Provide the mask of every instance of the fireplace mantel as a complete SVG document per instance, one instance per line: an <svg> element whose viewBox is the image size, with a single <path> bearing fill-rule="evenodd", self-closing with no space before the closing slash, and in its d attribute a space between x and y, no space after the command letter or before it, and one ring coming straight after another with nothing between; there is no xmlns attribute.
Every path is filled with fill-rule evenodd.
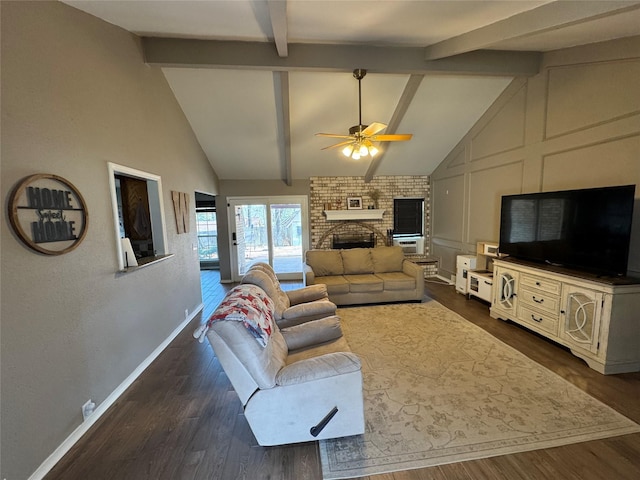
<svg viewBox="0 0 640 480"><path fill-rule="evenodd" d="M327 221L337 221L360 220L382 220L385 209L355 209L353 210L324 210Z"/></svg>

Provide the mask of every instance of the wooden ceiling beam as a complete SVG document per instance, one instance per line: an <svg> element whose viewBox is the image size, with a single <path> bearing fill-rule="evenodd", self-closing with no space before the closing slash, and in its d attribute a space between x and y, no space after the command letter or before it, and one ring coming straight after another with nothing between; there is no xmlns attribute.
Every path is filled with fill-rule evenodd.
<svg viewBox="0 0 640 480"><path fill-rule="evenodd" d="M397 130L412 101L424 77L423 75L411 75L408 81L387 127L383 133L386 134L392 134L397 133ZM381 163L388 148L390 142L382 142L386 144L381 150L381 152L372 160L366 173L364 179L365 183L369 183L373 178L377 169Z"/></svg>
<svg viewBox="0 0 640 480"><path fill-rule="evenodd" d="M287 0L267 0L269 11L272 29L277 52L280 57L288 57L288 37L287 14Z"/></svg>
<svg viewBox="0 0 640 480"><path fill-rule="evenodd" d="M270 43L166 38L154 37L143 37L142 41L145 63L162 67L249 69L281 71L327 71L352 72L355 67L367 69L370 73L419 74L456 74L508 76L532 76L539 73L541 57L540 52L477 51L432 61L425 61L423 47L382 47L358 45L298 44L288 44L288 57L280 57Z"/></svg>
<svg viewBox="0 0 640 480"><path fill-rule="evenodd" d="M633 10L640 8L640 2L631 3L627 1L585 2L555 1L491 24L429 46L425 48L425 60L431 61L487 48L495 45L499 47L500 42L523 38L556 30Z"/></svg>
<svg viewBox="0 0 640 480"><path fill-rule="evenodd" d="M282 179L287 186L291 186L293 181L291 155L291 135L290 112L289 77L288 72L274 72L274 78L276 102L276 108L278 131L279 147L282 165Z"/></svg>

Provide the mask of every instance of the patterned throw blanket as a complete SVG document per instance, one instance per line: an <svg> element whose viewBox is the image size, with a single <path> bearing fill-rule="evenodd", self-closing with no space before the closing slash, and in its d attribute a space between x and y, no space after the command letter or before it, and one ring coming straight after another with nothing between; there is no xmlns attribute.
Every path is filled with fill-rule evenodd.
<svg viewBox="0 0 640 480"><path fill-rule="evenodd" d="M197 328L192 335L202 343L213 322L225 320L230 321L240 321L262 346L266 347L272 332L273 324L273 313L274 303L260 287L249 284L241 284L230 290L206 323Z"/></svg>

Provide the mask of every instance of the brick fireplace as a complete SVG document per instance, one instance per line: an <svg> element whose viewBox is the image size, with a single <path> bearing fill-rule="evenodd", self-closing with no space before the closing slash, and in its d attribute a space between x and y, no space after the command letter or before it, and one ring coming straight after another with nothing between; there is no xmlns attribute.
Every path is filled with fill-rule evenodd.
<svg viewBox="0 0 640 480"><path fill-rule="evenodd" d="M425 255L428 255L430 217L429 212L430 185L428 176L377 176L369 183L365 183L363 177L310 177L310 208L311 242L312 248L332 248L334 235L351 236L356 237L373 233L373 241L376 247L390 244L386 233L393 229L393 197L425 197ZM381 219L362 219L329 221L324 212L329 207L333 210L347 210L347 198L361 197L363 209L376 208L385 211ZM378 191L379 197L374 200L370 194Z"/></svg>

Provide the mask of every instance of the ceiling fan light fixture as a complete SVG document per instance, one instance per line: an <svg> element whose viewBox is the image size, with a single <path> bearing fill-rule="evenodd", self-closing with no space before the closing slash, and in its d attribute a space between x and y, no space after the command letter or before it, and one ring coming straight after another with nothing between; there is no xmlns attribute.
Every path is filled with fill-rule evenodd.
<svg viewBox="0 0 640 480"><path fill-rule="evenodd" d="M362 124L362 100L361 81L368 72L364 69L357 69L353 71L353 75L358 81L358 113L359 123L349 128L349 135L344 135L328 133L317 133L316 136L321 136L334 138L347 139L346 141L341 141L333 145L323 148L323 150L348 145L341 150L344 156L358 161L361 157L369 156L373 157L381 151L372 144L372 140L378 142L405 141L411 139L412 134L378 134L388 126L379 122L374 122L368 125Z"/></svg>

